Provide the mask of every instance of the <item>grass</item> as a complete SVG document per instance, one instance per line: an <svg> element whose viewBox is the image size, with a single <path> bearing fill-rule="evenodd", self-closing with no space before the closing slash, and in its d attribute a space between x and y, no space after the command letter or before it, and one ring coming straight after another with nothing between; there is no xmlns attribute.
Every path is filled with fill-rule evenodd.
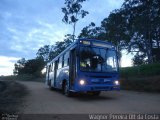
<svg viewBox="0 0 160 120"><path fill-rule="evenodd" d="M144 65L140 66L132 67L121 68L120 71L121 77L124 77L122 78L127 77L147 77L160 75L160 63L155 63L153 64Z"/></svg>
<svg viewBox="0 0 160 120"><path fill-rule="evenodd" d="M121 82L121 88L127 90L143 91L146 92L160 92L160 76L156 76L152 77L144 78L139 78L135 79L137 78L123 79L122 77Z"/></svg>
<svg viewBox="0 0 160 120"><path fill-rule="evenodd" d="M25 86L21 84L14 81L0 81L0 113L18 113L19 111L19 104L20 106L23 102L23 98L27 95L28 92Z"/></svg>
<svg viewBox="0 0 160 120"><path fill-rule="evenodd" d="M129 90L143 91L148 92L160 92L160 63L155 63L153 64L145 65L134 67L121 68L120 72L121 78L121 85L122 89Z"/></svg>
<svg viewBox="0 0 160 120"><path fill-rule="evenodd" d="M37 77L33 75L29 74L22 74L24 75L12 76L14 75L8 76L2 76L1 75L0 80L12 80L25 81L31 81L40 82L44 82L45 80L45 76Z"/></svg>

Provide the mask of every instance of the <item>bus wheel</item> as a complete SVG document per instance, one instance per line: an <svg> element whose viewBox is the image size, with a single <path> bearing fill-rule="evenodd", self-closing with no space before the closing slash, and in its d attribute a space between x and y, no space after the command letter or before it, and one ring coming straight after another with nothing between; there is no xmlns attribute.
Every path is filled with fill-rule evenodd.
<svg viewBox="0 0 160 120"><path fill-rule="evenodd" d="M51 85L51 80L48 80L48 86L50 90L54 90L54 89Z"/></svg>
<svg viewBox="0 0 160 120"><path fill-rule="evenodd" d="M71 97L71 91L70 93L67 83L67 81L64 86L63 92L64 94L65 95L69 97Z"/></svg>
<svg viewBox="0 0 160 120"><path fill-rule="evenodd" d="M50 89L51 87L51 80L48 80L48 85Z"/></svg>
<svg viewBox="0 0 160 120"><path fill-rule="evenodd" d="M99 96L101 92L102 91L95 91L91 94L94 96Z"/></svg>

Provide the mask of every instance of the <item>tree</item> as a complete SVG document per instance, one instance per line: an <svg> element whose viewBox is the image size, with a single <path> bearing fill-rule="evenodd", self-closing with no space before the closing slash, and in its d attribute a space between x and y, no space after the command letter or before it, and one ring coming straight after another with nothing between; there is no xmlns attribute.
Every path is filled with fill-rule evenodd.
<svg viewBox="0 0 160 120"><path fill-rule="evenodd" d="M40 48L38 51L36 55L37 55L37 58L43 59L45 63L49 62L50 61L54 58L59 54L70 45L71 45L72 41L73 40L71 40L73 36L71 34L67 34L66 36L65 34L65 38L64 41L58 41L54 44L56 45L46 45Z"/></svg>
<svg viewBox="0 0 160 120"><path fill-rule="evenodd" d="M37 77L40 77L41 75L41 70L44 68L45 64L44 60L40 58L36 59L31 59L26 62L24 68L23 68L25 72L25 74L31 74Z"/></svg>
<svg viewBox="0 0 160 120"><path fill-rule="evenodd" d="M78 38L89 38L96 39L105 40L105 32L103 28L101 27L96 27L95 23L91 22L90 24L82 29L80 34L79 34Z"/></svg>
<svg viewBox="0 0 160 120"><path fill-rule="evenodd" d="M51 46L50 45L46 45L42 47L41 47L36 54L37 56L37 58L43 58L44 61L47 62L49 61L49 57L50 51Z"/></svg>
<svg viewBox="0 0 160 120"><path fill-rule="evenodd" d="M26 61L25 58L21 58L21 59L17 61L18 62L14 64L15 68L14 67L13 74L16 75L23 74L24 73L24 69L23 69L25 65Z"/></svg>
<svg viewBox="0 0 160 120"><path fill-rule="evenodd" d="M64 23L71 24L73 25L73 40L74 42L75 34L76 25L77 21L81 18L84 18L88 13L89 15L89 12L84 10L82 10L82 6L81 3L82 3L87 0L65 0L65 4L66 6L62 8L62 12L64 13L64 16L62 20Z"/></svg>
<svg viewBox="0 0 160 120"><path fill-rule="evenodd" d="M146 62L145 57L146 59L146 57L145 53L141 53L141 55L138 51L132 60L134 66L137 66L145 64Z"/></svg>
<svg viewBox="0 0 160 120"><path fill-rule="evenodd" d="M124 5L123 3L123 8L125 12L124 11L124 15L128 23L128 30L133 36L131 37L135 37L135 33L138 33L139 37L140 37L145 41L143 41L145 45L146 48L146 52L145 50L148 59L148 63L152 63L153 61L153 55L152 51L153 47L153 43L154 37L158 43L159 41L159 34L158 30L160 27L160 11L159 7L160 5L160 1L158 0L125 0ZM133 46L134 42L135 41L130 41L133 43L131 43ZM140 43L136 43L134 44L139 44ZM157 44L157 45L158 47L159 45ZM140 45L136 45L138 46Z"/></svg>
<svg viewBox="0 0 160 120"><path fill-rule="evenodd" d="M54 58L64 50L70 45L72 44L71 37L72 39L72 35L71 34L67 34L66 36L65 34L65 38L64 41L59 41L55 43L54 47L52 47L50 51L49 58L51 60Z"/></svg>
<svg viewBox="0 0 160 120"><path fill-rule="evenodd" d="M119 52L120 53L122 49L124 49L126 47L129 40L129 34L126 27L126 21L122 13L124 12L121 10L114 10L114 11L110 13L110 15L101 22L101 26L105 31L105 37L106 39L114 44Z"/></svg>
<svg viewBox="0 0 160 120"><path fill-rule="evenodd" d="M15 69L13 71L15 75L17 75L29 74L39 77L41 76L41 70L44 68L45 64L44 60L42 58L38 58L34 59L26 60L23 58L19 60L18 60L16 64L15 62Z"/></svg>

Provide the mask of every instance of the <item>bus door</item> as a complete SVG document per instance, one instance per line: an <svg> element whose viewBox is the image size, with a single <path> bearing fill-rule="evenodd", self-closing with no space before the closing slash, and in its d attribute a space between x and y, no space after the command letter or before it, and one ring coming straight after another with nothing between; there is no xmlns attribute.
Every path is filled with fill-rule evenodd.
<svg viewBox="0 0 160 120"><path fill-rule="evenodd" d="M54 86L55 87L56 87L56 83L57 75L58 64L58 60L57 59L54 63L54 84L53 82Z"/></svg>
<svg viewBox="0 0 160 120"><path fill-rule="evenodd" d="M69 71L69 88L71 88L71 87L74 83L74 81L76 77L76 51L74 48L72 51L71 49L70 56Z"/></svg>

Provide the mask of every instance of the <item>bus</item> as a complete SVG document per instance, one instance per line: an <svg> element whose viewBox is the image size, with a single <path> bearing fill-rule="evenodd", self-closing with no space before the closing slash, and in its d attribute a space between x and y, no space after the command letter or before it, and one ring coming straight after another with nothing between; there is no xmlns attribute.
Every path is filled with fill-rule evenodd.
<svg viewBox="0 0 160 120"><path fill-rule="evenodd" d="M47 64L46 75L46 83L49 87L50 88L57 89L61 89L66 96L71 96L74 92L79 93L90 93L93 95L99 95L101 91L105 91L120 90L119 73L119 64L118 55L115 47L112 43L93 39L78 39L68 47L56 57Z"/></svg>

